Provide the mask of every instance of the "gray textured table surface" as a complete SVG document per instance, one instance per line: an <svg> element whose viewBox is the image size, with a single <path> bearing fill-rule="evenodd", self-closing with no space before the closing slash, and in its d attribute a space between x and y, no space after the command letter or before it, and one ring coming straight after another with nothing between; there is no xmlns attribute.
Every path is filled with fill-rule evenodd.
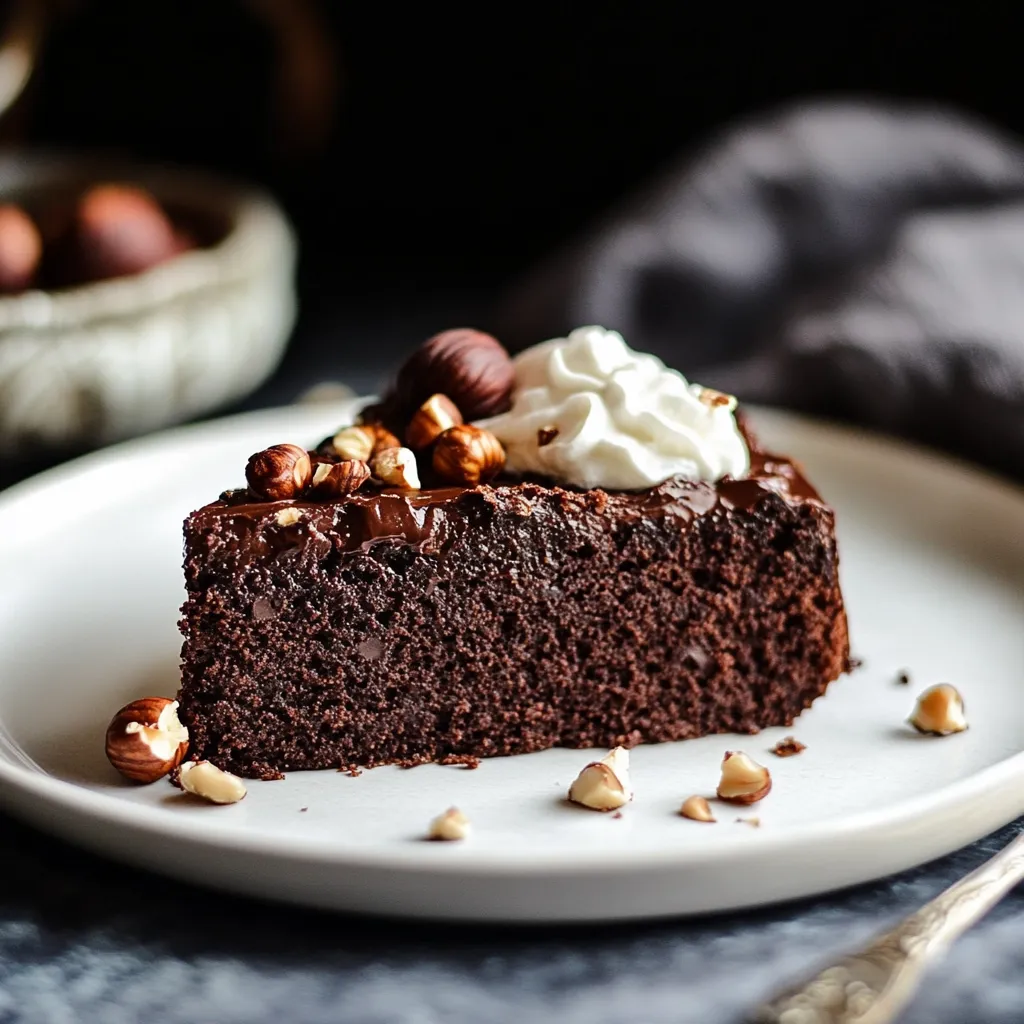
<svg viewBox="0 0 1024 1024"><path fill-rule="evenodd" d="M549 930L506 930L382 921L313 913L224 896L104 862L0 817L4 840L0 876L0 1020L52 1024L93 1020L112 1024L226 1024L272 1021L360 1024L520 1024L534 1021L567 1024L705 1024L730 1021L780 980L866 937L927 900L1009 840L1012 829L925 868L824 899L696 921ZM1007 1024L1024 1019L1024 891L1014 894L956 947L907 1014L908 1024Z"/></svg>
<svg viewBox="0 0 1024 1024"><path fill-rule="evenodd" d="M778 983L865 939L919 906L987 858L1014 835L1016 825L944 860L884 881L828 897L748 913L647 925L509 930L379 921L313 913L225 896L102 861L0 815L0 1024L98 1021L107 1024L228 1024L270 1021L364 1024L494 1024L553 1021L563 1024L712 1024L732 1021ZM1024 896L1016 892L957 945L905 1017L908 1024L1007 1024L1024 1020ZM359 389L373 386L380 372L369 365L352 372L354 344L372 331L377 360L433 329L474 319L474 304L429 308L415 317L398 311L390 324L308 322L276 379L248 405L284 403L321 377L342 377Z"/></svg>

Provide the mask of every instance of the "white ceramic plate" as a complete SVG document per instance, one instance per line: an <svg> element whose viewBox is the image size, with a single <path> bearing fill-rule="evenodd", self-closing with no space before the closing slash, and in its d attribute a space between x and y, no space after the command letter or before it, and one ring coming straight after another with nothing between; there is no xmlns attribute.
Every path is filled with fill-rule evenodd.
<svg viewBox="0 0 1024 1024"><path fill-rule="evenodd" d="M775 413L759 413L755 423L766 441L803 459L813 480L838 509L844 586L860 670L838 682L792 729L639 748L632 753L635 800L619 818L575 808L563 802L569 782L592 754L567 749L486 761L475 772L458 767L379 768L354 778L336 772L294 773L283 781L250 784L247 799L228 808L196 804L163 781L142 789L122 784L104 760L103 733L111 713L132 697L176 692L179 636L181 521L186 513L242 479L245 459L256 448L285 440L311 444L346 418L343 407L281 409L177 431L104 451L15 487L0 498L0 797L11 811L60 836L130 862L212 886L327 908L429 917L532 922L652 917L739 907L812 894L880 876L949 852L1024 813L1024 493L953 463L889 442ZM675 814L684 796L714 792L722 752L742 748L772 769L774 792L748 812L721 806L717 825L693 823ZM903 723L920 688L948 679L965 693L971 728L944 740L919 736ZM462 845L421 841L429 818L454 803L472 817L474 836ZM768 749L790 731L808 746L798 758L776 759ZM894 681L903 667L913 675L910 688ZM734 820L747 814L760 817L759 829Z"/></svg>

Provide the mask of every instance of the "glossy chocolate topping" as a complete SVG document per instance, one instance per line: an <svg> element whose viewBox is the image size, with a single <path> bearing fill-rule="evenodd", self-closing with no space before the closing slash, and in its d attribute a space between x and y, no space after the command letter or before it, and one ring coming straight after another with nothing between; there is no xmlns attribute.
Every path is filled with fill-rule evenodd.
<svg viewBox="0 0 1024 1024"><path fill-rule="evenodd" d="M791 502L821 502L818 494L792 459L754 452L750 474L742 480L724 479L713 485L676 478L648 490L637 492L579 492L532 481L497 481L492 486L435 488L412 492L391 489L362 491L334 502L291 501L271 502L219 500L197 511L192 518L192 529L201 529L217 520L230 520L234 551L246 548L253 558L302 547L323 558L331 548L345 552L365 551L382 542L405 543L425 553L442 553L475 516L490 506L528 515L540 499L559 497L567 511L573 507L600 510L610 506L621 514L660 518L673 517L684 525L719 508L750 511L771 494ZM303 513L298 522L280 525L276 516L286 508L296 508Z"/></svg>

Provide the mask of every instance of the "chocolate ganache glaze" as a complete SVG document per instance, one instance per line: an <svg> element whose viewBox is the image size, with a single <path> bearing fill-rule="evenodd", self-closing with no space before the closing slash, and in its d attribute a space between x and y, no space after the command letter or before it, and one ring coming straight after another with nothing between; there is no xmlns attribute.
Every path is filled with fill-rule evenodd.
<svg viewBox="0 0 1024 1024"><path fill-rule="evenodd" d="M199 530L216 520L229 520L231 529L220 533L232 551L222 553L246 560L302 549L321 559L333 549L342 552L367 551L381 542L407 544L426 554L442 554L475 516L490 506L521 503L527 515L531 500L546 492L578 496L582 493L537 481L499 480L489 486L432 488L414 492L391 489L358 492L333 502L294 501L256 502L231 498L210 503L195 514L194 525ZM786 500L821 502L818 494L792 459L753 451L749 476L742 479L725 478L713 484L674 478L648 490L636 492L589 491L599 508L611 504L621 513L660 518L673 517L683 526L720 508L750 511L771 494ZM277 516L286 508L295 508L303 513L297 522L277 523Z"/></svg>

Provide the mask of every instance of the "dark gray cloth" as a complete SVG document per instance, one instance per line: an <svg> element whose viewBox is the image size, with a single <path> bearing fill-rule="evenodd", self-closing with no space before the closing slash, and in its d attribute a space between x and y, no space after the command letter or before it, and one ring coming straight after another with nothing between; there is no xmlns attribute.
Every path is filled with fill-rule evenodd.
<svg viewBox="0 0 1024 1024"><path fill-rule="evenodd" d="M1024 475L1024 147L967 117L932 108L832 102L798 106L736 126L675 166L653 186L513 290L501 319L507 338L519 347L588 322L619 329L633 347L653 351L694 378L754 401L788 406L920 439L1013 474Z"/></svg>

